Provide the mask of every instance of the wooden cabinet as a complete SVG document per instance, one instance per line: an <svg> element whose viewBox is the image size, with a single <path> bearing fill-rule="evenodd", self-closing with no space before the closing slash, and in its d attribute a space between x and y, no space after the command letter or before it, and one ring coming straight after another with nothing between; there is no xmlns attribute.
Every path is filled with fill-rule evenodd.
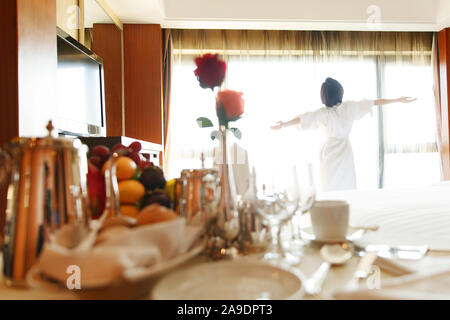
<svg viewBox="0 0 450 320"><path fill-rule="evenodd" d="M154 25L124 24L124 42L125 112L125 135L129 137L152 142L156 144L163 145L162 90L162 31L160 25Z"/></svg>
<svg viewBox="0 0 450 320"><path fill-rule="evenodd" d="M437 129L440 134L441 154L443 165L443 174L445 180L450 180L450 101L449 97L450 89L450 27L439 32L439 61L440 73L439 77L440 83L440 128Z"/></svg>
<svg viewBox="0 0 450 320"><path fill-rule="evenodd" d="M56 107L57 50L56 37L56 0L1 0L0 5L0 42L2 46L0 53L0 96L2 100L1 104L0 131L0 145L3 145L15 137L20 136L37 136L46 134L46 125L55 113ZM3 227L5 206L6 202L6 191L4 187L0 191L0 231Z"/></svg>
<svg viewBox="0 0 450 320"><path fill-rule="evenodd" d="M93 29L93 35L92 50L103 59L104 73L104 89L105 93L106 119L106 124L107 136L120 136L124 134L123 129L123 90L122 53L122 32L113 24L94 24Z"/></svg>
<svg viewBox="0 0 450 320"><path fill-rule="evenodd" d="M56 110L57 58L56 29L56 13L55 0L5 0L0 2L0 40L3 48L0 52L1 71L0 76L0 95L2 99L2 115L0 119L0 143L2 144L19 135L24 136L46 135L46 124L54 115Z"/></svg>
<svg viewBox="0 0 450 320"><path fill-rule="evenodd" d="M104 59L105 87L107 136L124 136L153 143L162 146L164 134L163 129L162 67L162 30L160 25L146 24L125 24L123 32L123 74L121 69L122 53L121 32L114 24L94 24L93 31L93 51ZM122 77L124 86L122 91Z"/></svg>

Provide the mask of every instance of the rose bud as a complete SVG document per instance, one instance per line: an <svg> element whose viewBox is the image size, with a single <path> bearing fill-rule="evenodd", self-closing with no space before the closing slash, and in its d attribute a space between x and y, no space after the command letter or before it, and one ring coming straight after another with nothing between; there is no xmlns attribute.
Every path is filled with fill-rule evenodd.
<svg viewBox="0 0 450 320"><path fill-rule="evenodd" d="M224 80L226 71L226 63L218 58L218 54L213 55L211 54L206 54L201 57L196 58L195 61L197 68L194 73L198 80L202 88L210 88L212 89L217 86L221 86Z"/></svg>
<svg viewBox="0 0 450 320"><path fill-rule="evenodd" d="M220 118L223 113L226 118L225 121L234 121L240 118L244 111L244 101L242 98L243 93L231 90L224 90L217 94L216 104L216 108L217 114Z"/></svg>

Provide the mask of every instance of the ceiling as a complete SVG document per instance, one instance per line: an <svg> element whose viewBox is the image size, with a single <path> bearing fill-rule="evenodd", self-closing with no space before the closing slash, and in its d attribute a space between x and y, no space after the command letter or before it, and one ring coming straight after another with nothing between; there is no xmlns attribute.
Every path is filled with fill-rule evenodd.
<svg viewBox="0 0 450 320"><path fill-rule="evenodd" d="M113 23L112 19L111 19L99 4L94 0L85 0L84 3L84 26L88 28L91 28L94 23Z"/></svg>
<svg viewBox="0 0 450 320"><path fill-rule="evenodd" d="M125 23L159 23L165 28L196 28L245 29L314 30L371 30L394 31L437 31L450 26L450 0L294 0L106 0L117 16Z"/></svg>

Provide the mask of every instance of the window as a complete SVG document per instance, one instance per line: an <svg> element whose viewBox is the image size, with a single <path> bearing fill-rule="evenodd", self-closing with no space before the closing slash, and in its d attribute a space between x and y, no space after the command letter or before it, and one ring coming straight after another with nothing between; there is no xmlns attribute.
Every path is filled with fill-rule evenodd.
<svg viewBox="0 0 450 320"><path fill-rule="evenodd" d="M436 142L436 120L433 99L433 76L431 67L419 66L397 65L393 63L385 63L383 71L383 89L385 96L391 97L404 95L417 97L418 101L412 104L402 105L394 105L383 108L383 127L385 136L384 175L383 187L414 186L428 184L440 181L441 175L441 161Z"/></svg>
<svg viewBox="0 0 450 320"><path fill-rule="evenodd" d="M241 144L249 151L250 161L263 157L275 160L280 155L307 159L313 163L316 178L319 174L320 136L317 131L300 132L292 128L278 132L270 130L270 125L279 120L287 120L301 113L321 108L320 87L325 77L333 77L341 82L345 90L344 100L388 98L403 96L413 96L419 98L417 102L405 105L396 104L380 108L375 106L372 118L368 116L354 124L351 136L355 159L358 189L422 185L440 181L440 158L437 150L432 71L431 66L418 66L385 61L374 55L341 57L337 60L317 61L310 57L298 57L287 54L270 56L244 55L226 55L228 66L226 88L243 92L246 103L246 116L235 124L243 133ZM206 156L206 166L213 166L213 146L208 129L199 129L194 120L202 115L215 120L214 96L211 90L201 89L193 73L195 66L192 51L184 55L179 53L174 61L173 74L170 134L170 158L168 172L170 178L177 177L182 169L201 167L200 153Z"/></svg>

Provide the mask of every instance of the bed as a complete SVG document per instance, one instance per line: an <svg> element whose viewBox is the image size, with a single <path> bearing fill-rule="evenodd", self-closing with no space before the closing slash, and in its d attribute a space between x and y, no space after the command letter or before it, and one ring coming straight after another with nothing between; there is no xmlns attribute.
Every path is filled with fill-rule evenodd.
<svg viewBox="0 0 450 320"><path fill-rule="evenodd" d="M376 232L370 232L360 241L367 244L412 245L428 245L430 249L440 251L450 251L450 182L443 182L432 186L409 188L372 190L362 191L346 191L322 193L317 196L317 200L347 200L350 204L350 221L352 225L379 225L380 229Z"/></svg>

